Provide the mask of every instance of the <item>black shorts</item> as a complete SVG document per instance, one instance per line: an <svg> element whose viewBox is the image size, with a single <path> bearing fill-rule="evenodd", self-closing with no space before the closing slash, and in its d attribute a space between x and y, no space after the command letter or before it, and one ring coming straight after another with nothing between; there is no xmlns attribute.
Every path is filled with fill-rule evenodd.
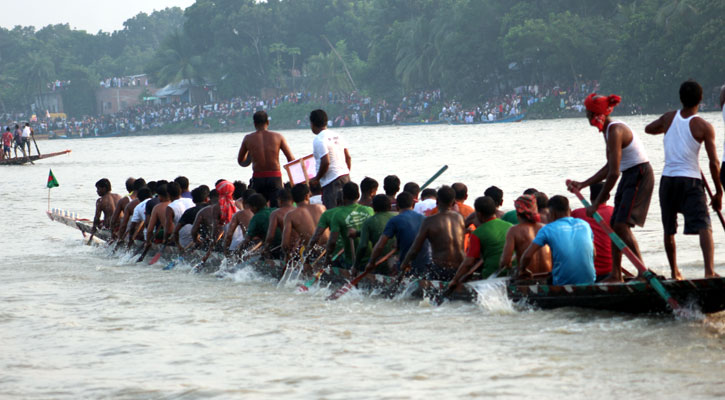
<svg viewBox="0 0 725 400"><path fill-rule="evenodd" d="M271 207L278 207L278 191L283 188L282 179L281 177L270 177L264 178L254 177L250 179L249 189L254 189L258 193L262 194L269 202Z"/></svg>
<svg viewBox="0 0 725 400"><path fill-rule="evenodd" d="M625 223L632 227L636 225L640 226L644 226L650 203L654 186L654 176L652 168L648 161L630 168L622 172L619 184L615 195L614 204L614 208L610 224Z"/></svg>
<svg viewBox="0 0 725 400"><path fill-rule="evenodd" d="M342 204L342 188L346 183L350 182L349 175L342 175L326 185L322 187L322 199L323 203L327 209L331 209L337 206Z"/></svg>
<svg viewBox="0 0 725 400"><path fill-rule="evenodd" d="M662 176L660 183L659 193L663 227L666 235L674 235L677 231L677 213L683 214L685 221L684 234L698 234L700 230L710 228L711 224L703 183L701 179L685 177L676 177Z"/></svg>
<svg viewBox="0 0 725 400"><path fill-rule="evenodd" d="M422 277L424 279L428 280L445 281L449 281L453 279L457 271L455 268L449 268L443 267L434 263L428 264Z"/></svg>

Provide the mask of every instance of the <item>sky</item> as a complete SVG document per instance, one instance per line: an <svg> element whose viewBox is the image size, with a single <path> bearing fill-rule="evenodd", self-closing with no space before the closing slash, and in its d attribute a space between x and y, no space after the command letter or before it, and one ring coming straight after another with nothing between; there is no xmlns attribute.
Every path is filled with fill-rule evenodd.
<svg viewBox="0 0 725 400"><path fill-rule="evenodd" d="M94 34L101 30L107 32L123 29L123 22L141 12L151 13L156 10L177 6L184 9L194 3L194 0L0 0L0 26L10 29L17 25L34 26L38 29L50 24L67 23L73 28L84 30Z"/></svg>

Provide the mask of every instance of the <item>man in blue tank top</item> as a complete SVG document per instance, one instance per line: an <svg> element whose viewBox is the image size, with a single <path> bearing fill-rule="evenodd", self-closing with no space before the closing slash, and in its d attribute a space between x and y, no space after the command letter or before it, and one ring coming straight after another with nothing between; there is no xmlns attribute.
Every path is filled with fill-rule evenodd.
<svg viewBox="0 0 725 400"><path fill-rule="evenodd" d="M704 143L709 161L709 166L716 192L712 199L712 207L716 210L720 210L723 191L720 179L719 163L715 142L715 132L713 126L696 115L702 98L702 87L695 81L689 80L681 84L679 92L681 102L683 106L682 110L669 111L645 127L645 131L650 134L664 134L665 162L659 190L664 236L665 248L671 269L673 279L682 279L676 260L675 236L677 229L677 213L683 214L685 221L684 234L699 234L705 267L705 277L715 277L714 266L714 248L709 213L702 179L704 175L700 169L698 160L700 147Z"/></svg>
<svg viewBox="0 0 725 400"><path fill-rule="evenodd" d="M617 234L638 257L642 259L638 244L631 230L635 225L642 227L645 222L654 186L654 175L646 153L637 135L624 122L611 120L609 115L622 99L618 95L599 96L592 92L585 100L586 114L591 125L597 127L603 134L606 145L607 162L599 171L583 182L570 181L569 189L581 189L604 180L604 184L598 196L586 210L586 215L592 217L595 211L606 202L615 184L619 181L614 201L614 208L610 222L613 229ZM612 256L612 270L609 278L604 279L605 282L622 282L621 252L617 246L611 246Z"/></svg>

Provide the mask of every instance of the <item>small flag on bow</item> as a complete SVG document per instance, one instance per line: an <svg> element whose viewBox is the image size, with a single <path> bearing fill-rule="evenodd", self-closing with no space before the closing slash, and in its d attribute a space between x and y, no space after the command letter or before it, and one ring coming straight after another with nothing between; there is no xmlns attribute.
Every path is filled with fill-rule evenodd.
<svg viewBox="0 0 725 400"><path fill-rule="evenodd" d="M47 181L47 186L49 189L54 187L58 187L60 185L59 184L54 175L51 168L51 170L49 170L49 175Z"/></svg>

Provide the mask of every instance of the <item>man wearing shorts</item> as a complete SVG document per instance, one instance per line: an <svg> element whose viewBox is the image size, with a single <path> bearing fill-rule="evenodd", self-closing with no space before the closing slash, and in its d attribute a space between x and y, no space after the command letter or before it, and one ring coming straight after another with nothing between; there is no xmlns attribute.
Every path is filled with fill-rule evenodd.
<svg viewBox="0 0 725 400"><path fill-rule="evenodd" d="M313 153L316 163L317 175L310 180L311 184L317 182L322 186L322 202L328 210L342 204L342 189L345 184L350 181L349 175L351 166L351 157L340 135L327 129L328 118L326 113L320 109L310 112L310 126L312 131L316 136L313 142Z"/></svg>
<svg viewBox="0 0 725 400"><path fill-rule="evenodd" d="M586 114L591 125L597 127L603 134L606 145L607 163L591 177L582 182L569 181L569 190L581 189L604 180L604 185L597 197L586 210L586 214L591 218L600 205L605 204L616 182L620 181L615 195L614 208L610 224L615 232L641 261L642 257L636 240L630 229L636 225L644 226L654 186L654 175L645 150L637 135L622 121L612 121L609 116L613 109L622 100L618 95L599 96L592 92L585 100ZM610 276L605 282L622 282L621 251L617 246L612 246L612 271Z"/></svg>
<svg viewBox="0 0 725 400"><path fill-rule="evenodd" d="M6 128L2 136L3 152L3 158L7 158L9 159L11 155L11 148L13 137L9 127L6 127Z"/></svg>
<svg viewBox="0 0 725 400"><path fill-rule="evenodd" d="M283 152L288 162L293 161L294 157L285 139L281 134L267 130L269 123L267 113L263 111L258 111L252 116L256 131L245 136L241 145L238 155L238 162L240 166L245 167L252 164L253 174L249 187L264 196L272 207L277 207L277 193L283 187L279 159L279 150Z"/></svg>
<svg viewBox="0 0 725 400"><path fill-rule="evenodd" d="M723 191L720 179L719 161L716 152L714 127L696 114L702 99L702 88L696 81L688 80L681 85L679 93L683 109L667 112L646 127L645 131L650 134L664 134L665 164L662 174L659 191L664 235L665 248L671 269L673 279L682 279L676 260L675 234L677 230L677 213L683 214L685 222L684 234L699 234L705 267L705 277L716 277L714 270L714 248L710 220L701 172L698 161L700 147L704 143L709 161L709 166L716 192L712 199L712 207L716 210L720 210Z"/></svg>

